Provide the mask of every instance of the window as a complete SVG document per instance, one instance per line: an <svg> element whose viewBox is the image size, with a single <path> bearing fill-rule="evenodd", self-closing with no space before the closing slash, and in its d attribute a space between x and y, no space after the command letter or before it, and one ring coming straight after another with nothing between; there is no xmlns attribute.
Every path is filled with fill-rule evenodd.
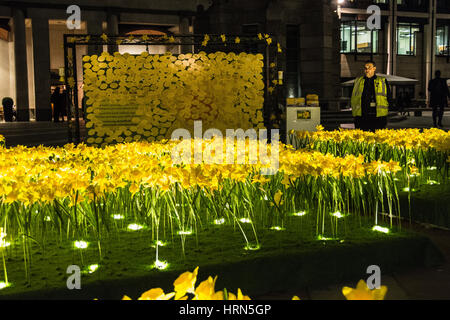
<svg viewBox="0 0 450 320"><path fill-rule="evenodd" d="M436 55L441 55L450 56L449 34L449 26L447 25L445 26L438 26L436 29Z"/></svg>
<svg viewBox="0 0 450 320"><path fill-rule="evenodd" d="M399 24L397 28L397 55L409 55L413 56L416 55L416 33L420 31L419 25L415 24Z"/></svg>
<svg viewBox="0 0 450 320"><path fill-rule="evenodd" d="M378 53L378 30L372 30L368 29L365 21L349 21L341 23L341 53Z"/></svg>

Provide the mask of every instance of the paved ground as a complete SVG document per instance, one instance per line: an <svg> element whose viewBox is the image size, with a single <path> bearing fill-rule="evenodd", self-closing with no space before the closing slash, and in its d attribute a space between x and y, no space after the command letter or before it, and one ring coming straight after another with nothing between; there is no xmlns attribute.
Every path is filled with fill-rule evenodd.
<svg viewBox="0 0 450 320"><path fill-rule="evenodd" d="M382 275L380 284L388 286L388 291L385 300L450 300L450 231L421 226L417 225L413 225L412 229L427 235L441 251L445 257L446 262L439 266L428 268L415 268L406 272L392 274ZM317 290L313 290L303 289L298 292L291 292L275 293L257 298L262 299L270 299L274 300L283 299L291 299L293 295L298 295L301 299L308 300L346 300L341 291L343 286L355 287L359 279L355 279L353 283L341 283Z"/></svg>
<svg viewBox="0 0 450 320"><path fill-rule="evenodd" d="M424 129L433 127L432 111L424 111L421 116L414 116L414 112L409 112L411 113L403 116L398 116L391 119L390 120L387 127L392 129L411 128L419 128ZM450 130L450 111L444 112L444 117L442 122L443 126L442 130ZM347 123L340 126L349 129L354 127L353 123Z"/></svg>

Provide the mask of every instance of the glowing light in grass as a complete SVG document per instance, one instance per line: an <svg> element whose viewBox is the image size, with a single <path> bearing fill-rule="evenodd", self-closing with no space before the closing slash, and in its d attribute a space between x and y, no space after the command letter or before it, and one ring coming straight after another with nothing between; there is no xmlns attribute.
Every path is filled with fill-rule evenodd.
<svg viewBox="0 0 450 320"><path fill-rule="evenodd" d="M51 217L49 216L47 216L43 219L48 222L51 221Z"/></svg>
<svg viewBox="0 0 450 320"><path fill-rule="evenodd" d="M79 249L86 249L88 247L88 243L84 241L75 241L74 244L75 247Z"/></svg>
<svg viewBox="0 0 450 320"><path fill-rule="evenodd" d="M166 243L162 241L158 240L157 242L156 240L152 246L154 248L156 248L156 246L162 247L166 245L168 243Z"/></svg>
<svg viewBox="0 0 450 320"><path fill-rule="evenodd" d="M243 218L239 219L240 222L245 223L251 223L252 221L250 219L246 218Z"/></svg>
<svg viewBox="0 0 450 320"><path fill-rule="evenodd" d="M180 230L179 232L178 230L178 235L191 235L193 232L190 230Z"/></svg>
<svg viewBox="0 0 450 320"><path fill-rule="evenodd" d="M392 179L395 181L400 181L400 179L396 178Z"/></svg>
<svg viewBox="0 0 450 320"><path fill-rule="evenodd" d="M404 192L415 192L418 190L414 189L410 189L409 187L406 187L402 189Z"/></svg>
<svg viewBox="0 0 450 320"><path fill-rule="evenodd" d="M427 183L429 185L439 185L440 183L434 180L428 180Z"/></svg>
<svg viewBox="0 0 450 320"><path fill-rule="evenodd" d="M431 171L436 170L437 170L437 167L435 166L430 166L432 167L427 167L427 170Z"/></svg>
<svg viewBox="0 0 450 320"><path fill-rule="evenodd" d="M11 283L7 282L9 283L2 281L0 283L0 290L8 287L11 286Z"/></svg>
<svg viewBox="0 0 450 320"><path fill-rule="evenodd" d="M93 273L98 270L99 266L98 264L93 264L88 266L88 271L90 274Z"/></svg>
<svg viewBox="0 0 450 320"><path fill-rule="evenodd" d="M295 216L300 217L306 215L306 211L298 211L300 212L293 213L292 216Z"/></svg>
<svg viewBox="0 0 450 320"><path fill-rule="evenodd" d="M344 217L346 216L339 211L335 211L337 212L331 213L331 215L339 219Z"/></svg>
<svg viewBox="0 0 450 320"><path fill-rule="evenodd" d="M2 248L10 246L12 244L9 242L7 242L3 240L1 240L0 243L0 248Z"/></svg>
<svg viewBox="0 0 450 320"><path fill-rule="evenodd" d="M283 231L286 229L278 226L274 226L270 228L270 230L279 231Z"/></svg>
<svg viewBox="0 0 450 320"><path fill-rule="evenodd" d="M124 216L120 214L114 214L113 217L113 219L117 220L121 220L124 219Z"/></svg>
<svg viewBox="0 0 450 320"><path fill-rule="evenodd" d="M130 224L129 226L128 224L128 229L133 231L137 231L143 229L143 226L142 225L134 224Z"/></svg>
<svg viewBox="0 0 450 320"><path fill-rule="evenodd" d="M384 227L379 226L375 226L371 229L374 231L382 232L383 233L387 233L385 234L389 233L389 229Z"/></svg>
<svg viewBox="0 0 450 320"><path fill-rule="evenodd" d="M160 270L163 270L168 268L169 264L165 261L156 260L154 264L153 263L152 268Z"/></svg>
<svg viewBox="0 0 450 320"><path fill-rule="evenodd" d="M214 221L214 224L219 225L223 224L225 223L225 219L223 218L219 219L215 219Z"/></svg>
<svg viewBox="0 0 450 320"><path fill-rule="evenodd" d="M339 240L335 238L330 238L322 236L323 235L319 235L318 234L317 239L322 241L326 241Z"/></svg>
<svg viewBox="0 0 450 320"><path fill-rule="evenodd" d="M251 251L256 251L260 249L260 245L259 244L255 245L247 244L244 248L244 250Z"/></svg>

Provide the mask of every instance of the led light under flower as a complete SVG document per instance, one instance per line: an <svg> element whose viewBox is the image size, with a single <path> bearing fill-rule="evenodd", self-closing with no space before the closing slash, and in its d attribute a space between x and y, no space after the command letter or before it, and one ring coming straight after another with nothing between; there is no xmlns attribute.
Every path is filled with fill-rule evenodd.
<svg viewBox="0 0 450 320"><path fill-rule="evenodd" d="M244 248L244 250L251 251L255 251L260 249L260 245L259 244L255 245L247 244Z"/></svg>
<svg viewBox="0 0 450 320"><path fill-rule="evenodd" d="M375 226L371 229L374 231L378 231L384 233L389 233L389 229L384 227L379 226Z"/></svg>
<svg viewBox="0 0 450 320"><path fill-rule="evenodd" d="M193 232L190 230L180 230L179 232L178 230L178 235L191 235Z"/></svg>
<svg viewBox="0 0 450 320"><path fill-rule="evenodd" d="M437 167L435 166L430 166L432 167L427 167L427 170L434 171L432 170L437 170Z"/></svg>
<svg viewBox="0 0 450 320"><path fill-rule="evenodd" d="M325 237L321 235L318 235L317 238L318 240L325 241L338 240L335 238L331 238Z"/></svg>
<svg viewBox="0 0 450 320"><path fill-rule="evenodd" d="M130 224L129 226L128 224L128 229L133 231L137 231L143 229L143 226L142 225L134 224Z"/></svg>
<svg viewBox="0 0 450 320"><path fill-rule="evenodd" d="M251 223L251 220L247 218L242 218L238 220L241 222L244 223Z"/></svg>
<svg viewBox="0 0 450 320"><path fill-rule="evenodd" d="M346 216L344 215L339 211L335 211L337 212L331 213L331 215L339 219L340 218L342 218Z"/></svg>
<svg viewBox="0 0 450 320"><path fill-rule="evenodd" d="M113 217L113 219L117 220L121 220L124 219L124 216L119 214L114 214Z"/></svg>
<svg viewBox="0 0 450 320"><path fill-rule="evenodd" d="M162 241L158 240L157 242L156 240L152 246L154 248L156 248L156 246L162 247L166 245L166 243Z"/></svg>
<svg viewBox="0 0 450 320"><path fill-rule="evenodd" d="M47 216L43 219L48 222L51 221L51 217L49 216Z"/></svg>
<svg viewBox="0 0 450 320"><path fill-rule="evenodd" d="M88 268L88 272L90 273L94 273L99 267L99 265L97 264L91 264L93 265L89 265Z"/></svg>
<svg viewBox="0 0 450 320"><path fill-rule="evenodd" d="M7 283L3 281L1 281L0 284L0 290L8 287L11 286L11 283L7 282L9 283Z"/></svg>
<svg viewBox="0 0 450 320"><path fill-rule="evenodd" d="M278 226L274 226L269 229L271 230L279 231L283 231L286 229Z"/></svg>
<svg viewBox="0 0 450 320"><path fill-rule="evenodd" d="M411 192L409 191L414 192L417 190L415 189L411 189L408 187L406 187L402 189L404 192Z"/></svg>
<svg viewBox="0 0 450 320"><path fill-rule="evenodd" d="M79 249L86 249L88 247L88 243L84 241L75 241L74 244L75 247Z"/></svg>
<svg viewBox="0 0 450 320"><path fill-rule="evenodd" d="M223 224L225 223L225 219L223 218L219 219L215 219L214 221L214 224L219 225Z"/></svg>
<svg viewBox="0 0 450 320"><path fill-rule="evenodd" d="M427 184L432 185L439 185L440 183L434 180L429 180L428 179Z"/></svg>
<svg viewBox="0 0 450 320"><path fill-rule="evenodd" d="M165 261L156 260L154 264L152 265L152 269L153 268L161 270L167 269L166 268L170 265Z"/></svg>
<svg viewBox="0 0 450 320"><path fill-rule="evenodd" d="M295 216L300 217L306 215L306 211L298 211L300 212L293 213L292 216Z"/></svg>

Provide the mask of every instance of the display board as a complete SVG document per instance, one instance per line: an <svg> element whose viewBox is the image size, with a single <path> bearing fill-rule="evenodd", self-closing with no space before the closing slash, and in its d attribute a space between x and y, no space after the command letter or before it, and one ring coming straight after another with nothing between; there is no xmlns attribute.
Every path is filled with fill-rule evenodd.
<svg viewBox="0 0 450 320"><path fill-rule="evenodd" d="M98 56L83 56L84 89L87 119L86 126L88 135L87 144L102 146L107 144L145 140L149 141L169 139L175 129L181 128L189 130L193 137L193 122L201 119L204 130L212 128L219 129L225 134L225 129L264 129L263 110L264 101L263 54L233 53L227 54L223 52L173 55L169 53L162 55L151 55L145 52L138 56L116 53L112 55L105 52Z"/></svg>

